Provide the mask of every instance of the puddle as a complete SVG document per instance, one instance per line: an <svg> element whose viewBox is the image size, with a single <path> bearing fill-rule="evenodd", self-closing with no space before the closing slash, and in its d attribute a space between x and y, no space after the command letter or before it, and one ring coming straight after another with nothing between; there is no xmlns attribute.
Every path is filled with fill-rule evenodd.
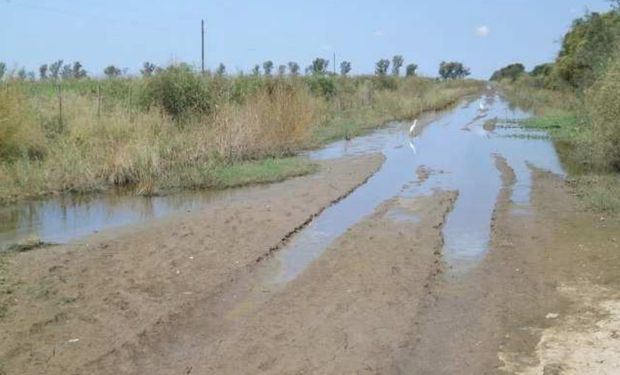
<svg viewBox="0 0 620 375"><path fill-rule="evenodd" d="M426 125L413 141L408 135L409 123L396 123L365 136L348 141L339 141L308 155L314 159L326 159L377 152L383 153L386 158L384 165L368 182L342 201L326 210L308 227L296 236L276 257L281 267L272 282L277 284L292 280L311 262L319 256L330 244L350 227L372 213L378 205L388 199L398 196L410 198L432 194L434 189L459 190L459 196L443 228L444 242L444 258L450 266L462 268L475 264L484 254L489 243L491 216L501 187L501 178L494 162L494 154L501 154L514 170L517 179L511 199L519 206L519 214L527 214L530 200L531 174L528 164L562 175L563 171L552 144L546 137L516 128L506 129L489 125L489 119L495 119L499 122L526 118L527 113L512 108L499 96L486 96L481 99L484 109L477 103L469 102L446 114L424 118L419 122ZM444 172L430 174L426 180L420 182L415 171L422 166L433 171Z"/></svg>
<svg viewBox="0 0 620 375"><path fill-rule="evenodd" d="M204 207L214 200L219 200L232 194L232 191L216 191L188 192L156 197L146 197L127 194L106 194L68 195L49 199L24 202L18 204L0 207L0 249L34 236L47 243L63 243L105 229L143 222L156 218L160 218L173 213L185 212Z"/></svg>

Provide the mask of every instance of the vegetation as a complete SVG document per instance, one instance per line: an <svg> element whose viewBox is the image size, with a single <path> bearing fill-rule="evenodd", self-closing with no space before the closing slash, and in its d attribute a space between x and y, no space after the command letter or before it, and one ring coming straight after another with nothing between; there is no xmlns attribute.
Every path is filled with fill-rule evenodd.
<svg viewBox="0 0 620 375"><path fill-rule="evenodd" d="M224 68L217 74L198 75L191 66L182 64L161 68L147 62L143 66L141 79L124 76L119 68L111 65L104 70L108 79L96 80L74 73L83 71L82 65L70 64L72 75L62 76L63 60L49 64L40 80L20 80L13 75L0 83L0 202L66 191L85 192L119 186L131 186L137 193L150 194L164 190L199 187L225 187L257 182L275 181L313 171L317 167L304 159L294 158L299 152L332 140L361 134L388 121L413 117L424 111L444 108L464 96L480 89L481 83L473 81L438 81L419 77L372 76L352 77L327 73L329 61L318 57L312 63L307 76L298 76L298 63L288 62L288 74L270 75L274 64L268 60L263 66L263 76L258 65L252 75L226 76ZM342 66L347 74L351 69L348 62Z"/></svg>
<svg viewBox="0 0 620 375"><path fill-rule="evenodd" d="M538 114L538 118L526 121L524 125L548 130L555 140L561 159L573 178L575 189L589 207L599 210L620 212L620 113L620 12L615 1L614 9L604 14L589 13L575 21L572 28L565 36L557 58L554 62L537 66L528 74L522 73L515 79L513 75L498 73L504 93L513 102ZM514 73L517 69L503 70L497 72Z"/></svg>
<svg viewBox="0 0 620 375"><path fill-rule="evenodd" d="M511 64L493 73L490 79L492 81L498 81L508 79L512 81L516 81L519 77L525 73L525 66L519 63L514 63L516 64Z"/></svg>
<svg viewBox="0 0 620 375"><path fill-rule="evenodd" d="M470 75L470 70L461 63L459 62L444 62L440 63L439 74L443 79L462 79Z"/></svg>

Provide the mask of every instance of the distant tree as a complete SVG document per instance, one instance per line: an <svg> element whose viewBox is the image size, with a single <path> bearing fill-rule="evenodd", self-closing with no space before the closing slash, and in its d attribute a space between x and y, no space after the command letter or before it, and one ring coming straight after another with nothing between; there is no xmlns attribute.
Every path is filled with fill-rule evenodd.
<svg viewBox="0 0 620 375"><path fill-rule="evenodd" d="M29 71L27 74L29 80L31 81L35 81L36 79L36 73L33 71Z"/></svg>
<svg viewBox="0 0 620 375"><path fill-rule="evenodd" d="M284 76L286 73L287 66L282 64L278 66L278 75L280 76Z"/></svg>
<svg viewBox="0 0 620 375"><path fill-rule="evenodd" d="M340 72L342 76L347 76L350 72L352 69L351 62L347 61L342 61L340 64Z"/></svg>
<svg viewBox="0 0 620 375"><path fill-rule="evenodd" d="M24 67L21 67L17 72L17 78L20 80L25 80L27 77L27 73Z"/></svg>
<svg viewBox="0 0 620 375"><path fill-rule="evenodd" d="M84 70L82 65L79 61L75 61L73 65L72 70L72 77L76 79L81 79L87 77L87 73L85 69Z"/></svg>
<svg viewBox="0 0 620 375"><path fill-rule="evenodd" d="M292 61L288 63L288 69L291 76L298 76L300 68L298 63Z"/></svg>
<svg viewBox="0 0 620 375"><path fill-rule="evenodd" d="M0 79L1 81L6 72L7 68L6 64L4 62L0 62Z"/></svg>
<svg viewBox="0 0 620 375"><path fill-rule="evenodd" d="M329 60L325 59L319 57L313 60L312 63L309 68L309 72L314 75L323 75L327 73L327 69L329 65Z"/></svg>
<svg viewBox="0 0 620 375"><path fill-rule="evenodd" d="M105 74L107 78L114 78L120 76L122 72L121 73L121 69L113 65L108 65L104 70L104 74Z"/></svg>
<svg viewBox="0 0 620 375"><path fill-rule="evenodd" d="M490 79L492 81L500 81L506 79L508 79L514 82L522 75L525 74L525 67L520 63L514 63L502 68L498 70L493 73Z"/></svg>
<svg viewBox="0 0 620 375"><path fill-rule="evenodd" d="M59 79L60 72L63 65L63 60L58 60L55 62L50 64L49 69L50 73L50 77L55 80Z"/></svg>
<svg viewBox="0 0 620 375"><path fill-rule="evenodd" d="M48 65L46 64L42 64L39 68L39 75L41 80L45 80L47 79Z"/></svg>
<svg viewBox="0 0 620 375"><path fill-rule="evenodd" d="M387 73L390 65L390 61L386 59L380 59L376 64L375 70L375 74L381 76L385 76Z"/></svg>
<svg viewBox="0 0 620 375"><path fill-rule="evenodd" d="M411 63L413 64L408 64L406 67L406 76L409 77L416 76L417 74L416 72L418 68L418 65Z"/></svg>
<svg viewBox="0 0 620 375"><path fill-rule="evenodd" d="M73 72L72 65L70 64L66 64L62 66L61 76L63 80L67 80L73 78Z"/></svg>
<svg viewBox="0 0 620 375"><path fill-rule="evenodd" d="M455 79L464 78L470 75L470 70L461 63L459 62L447 62L443 61L440 65L439 71L439 75L444 79Z"/></svg>
<svg viewBox="0 0 620 375"><path fill-rule="evenodd" d="M140 70L141 74L145 77L149 77L153 75L153 73L157 70L157 66L156 65L149 62L144 62L143 64L143 68Z"/></svg>
<svg viewBox="0 0 620 375"><path fill-rule="evenodd" d="M399 76L400 72L400 68L403 66L404 62L404 58L400 55L395 55L392 60L392 74L395 76Z"/></svg>
<svg viewBox="0 0 620 375"><path fill-rule="evenodd" d="M270 60L263 62L263 70L265 75L267 76L271 76L274 65L274 63Z"/></svg>
<svg viewBox="0 0 620 375"><path fill-rule="evenodd" d="M260 76L260 67L257 63L253 68L252 71L252 75L255 76Z"/></svg>
<svg viewBox="0 0 620 375"><path fill-rule="evenodd" d="M217 68L215 74L218 76L224 76L226 73L226 68L224 64L222 63L220 63Z"/></svg>

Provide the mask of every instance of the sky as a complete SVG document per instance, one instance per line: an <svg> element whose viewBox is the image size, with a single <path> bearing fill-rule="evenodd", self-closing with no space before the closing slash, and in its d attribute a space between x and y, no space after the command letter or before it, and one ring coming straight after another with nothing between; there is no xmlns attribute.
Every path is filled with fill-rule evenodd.
<svg viewBox="0 0 620 375"><path fill-rule="evenodd" d="M66 62L79 60L91 75L100 76L104 67L111 64L128 69L128 73L138 73L143 62L148 61L161 65L177 62L186 62L200 67L200 20L206 19L206 66L211 69L224 62L229 73L248 71L256 64L270 59L277 65L295 61L305 68L316 56L332 60L335 52L337 64L343 60L351 61L354 74L373 73L376 61L398 54L404 56L405 64L416 63L422 75L436 76L440 61L459 61L470 67L474 78L487 78L498 68L514 62L522 62L529 70L535 65L553 60L560 46L559 42L574 18L581 16L586 10L599 11L610 9L607 0L373 0L314 0L310 1L280 0L213 0L209 1L189 0L0 0L0 59L11 68L24 67L36 71L40 65L62 59Z"/></svg>

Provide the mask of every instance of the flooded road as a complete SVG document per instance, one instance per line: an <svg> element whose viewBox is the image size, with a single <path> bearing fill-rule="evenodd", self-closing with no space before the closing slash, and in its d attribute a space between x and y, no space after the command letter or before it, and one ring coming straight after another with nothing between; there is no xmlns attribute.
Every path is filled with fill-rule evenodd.
<svg viewBox="0 0 620 375"><path fill-rule="evenodd" d="M511 198L521 213L528 214L532 181L529 165L560 175L564 174L553 145L543 133L529 131L510 126L517 120L525 118L527 114L511 107L498 96L492 95L464 104L447 114L431 115L421 119L413 136L409 134L410 123L396 123L363 137L337 142L323 149L309 154L311 158L321 160L378 152L386 156L385 164L369 181L344 200L329 208L296 237L285 250L279 253L280 271L274 282L278 283L290 281L315 259L337 238L353 225L374 211L380 203L398 196L412 198L431 195L436 190L457 191L459 195L454 208L448 216L443 232L445 244L444 258L452 266L464 266L475 261L485 253L489 242L492 214L501 186L500 173L495 166L494 157L502 155L515 172L517 181ZM494 123L493 130L486 130L489 121Z"/></svg>
<svg viewBox="0 0 620 375"><path fill-rule="evenodd" d="M553 326L573 332L572 318L584 322L583 337L588 337L591 323L578 315L590 309L561 296L568 291L600 296L601 300L617 300L609 283L617 279L620 253L617 238L620 221L583 211L567 185L552 144L543 133L520 130L513 122L528 115L509 106L498 96L491 94L462 103L450 110L420 118L414 135L409 134L410 123L395 123L350 141L337 142L307 155L322 166L317 173L274 184L210 195L197 193L147 199L123 196L83 201L53 201L32 203L14 227L69 243L38 250L3 254L11 267L11 307L5 319L0 319L0 352L10 373L177 374L181 373L256 374L313 373L448 374L499 373L501 365L508 369L544 362L546 353L536 353L540 341L564 337ZM168 219L88 237L82 241L68 241L82 234L65 230L75 225L84 233L109 225L144 221L169 215ZM605 282L604 289L587 289L574 282L585 279Z"/></svg>
<svg viewBox="0 0 620 375"><path fill-rule="evenodd" d="M409 134L410 123L394 123L371 134L348 141L340 141L308 154L311 159L322 160L381 152L387 159L379 172L347 198L326 210L292 241L285 251L280 254L281 270L274 281L278 283L292 279L320 254L331 242L364 217L372 213L379 204L395 196L413 197L431 194L436 189L459 191L459 199L444 228L446 255L448 260L456 261L471 260L484 253L488 243L491 214L501 183L493 159L494 153L504 156L517 175L517 183L512 198L523 214L527 214L531 181L528 164L562 175L563 172L551 143L544 135L508 126L510 122L526 117L525 113L512 108L497 96L490 95L467 103L447 113L428 115L421 119L414 135ZM158 197L143 197L121 194L67 196L0 207L0 248L33 237L45 242L62 243L105 229L143 222L168 215L203 208L209 203L235 194L238 190L215 192L189 192ZM425 169L429 175L421 181L417 173Z"/></svg>

